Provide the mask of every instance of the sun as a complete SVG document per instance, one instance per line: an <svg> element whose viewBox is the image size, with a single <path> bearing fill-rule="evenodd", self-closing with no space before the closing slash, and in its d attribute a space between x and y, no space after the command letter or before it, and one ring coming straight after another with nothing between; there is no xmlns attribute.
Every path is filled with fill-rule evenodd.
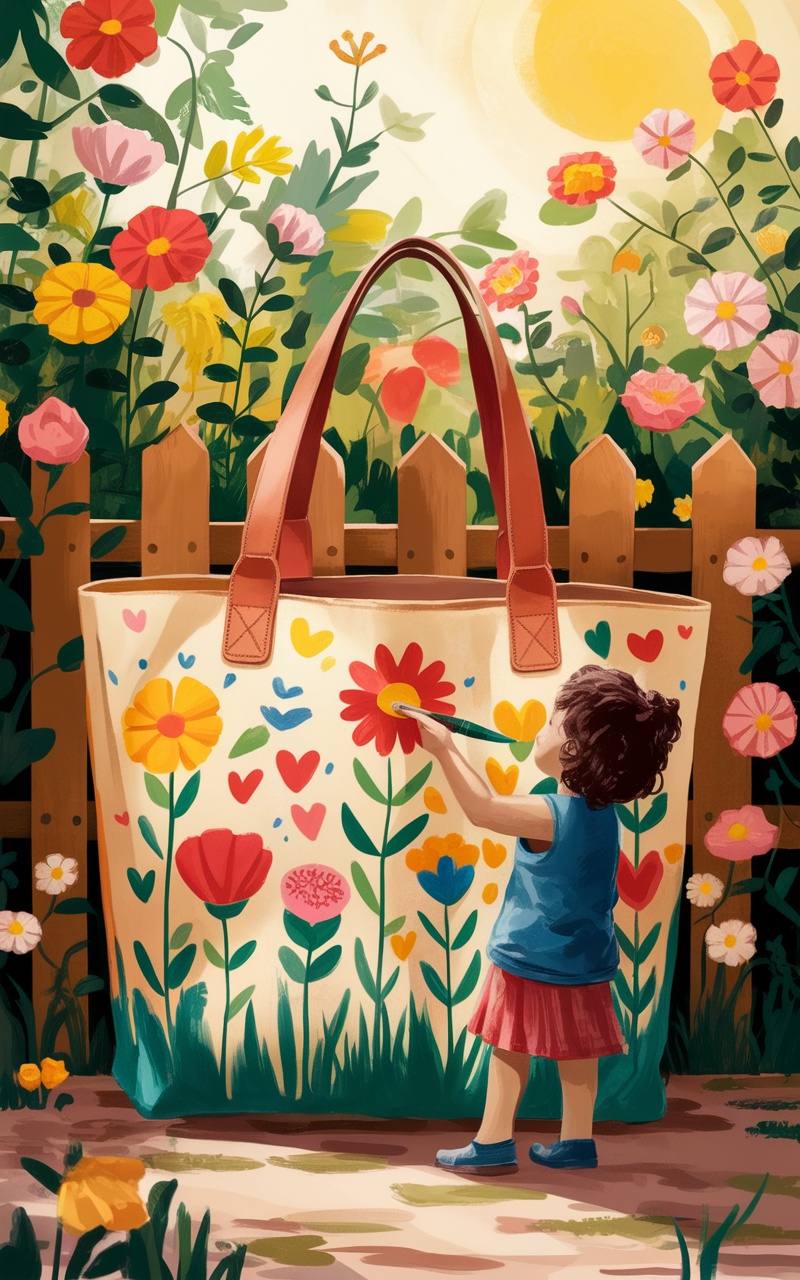
<svg viewBox="0 0 800 1280"><path fill-rule="evenodd" d="M707 72L715 52L708 35L721 25L732 35L731 43L753 36L752 20L738 0L695 1L690 8L679 0L542 0L532 0L517 28L513 55L518 75L526 94L550 119L579 136L598 141L629 140L637 123L655 107L680 108L695 119L698 143L708 139L719 124L723 110L712 96Z"/></svg>

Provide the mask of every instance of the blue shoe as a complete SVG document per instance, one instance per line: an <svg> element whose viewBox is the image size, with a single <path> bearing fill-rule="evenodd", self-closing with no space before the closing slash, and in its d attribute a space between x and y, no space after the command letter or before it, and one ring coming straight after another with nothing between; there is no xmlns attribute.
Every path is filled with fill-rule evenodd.
<svg viewBox="0 0 800 1280"><path fill-rule="evenodd" d="M438 1166L460 1172L485 1174L504 1173L516 1170L518 1166L515 1140L511 1139L502 1142L490 1144L482 1144L475 1141L460 1149L444 1150L437 1151L436 1162Z"/></svg>
<svg viewBox="0 0 800 1280"><path fill-rule="evenodd" d="M530 1149L530 1158L534 1163L553 1168L583 1169L596 1168L598 1164L596 1145L593 1139L577 1140L558 1141L549 1146L534 1142Z"/></svg>

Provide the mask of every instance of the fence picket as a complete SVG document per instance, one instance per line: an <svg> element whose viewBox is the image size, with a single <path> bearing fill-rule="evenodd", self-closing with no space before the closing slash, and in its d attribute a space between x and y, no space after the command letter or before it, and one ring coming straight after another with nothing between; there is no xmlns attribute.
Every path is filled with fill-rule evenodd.
<svg viewBox="0 0 800 1280"><path fill-rule="evenodd" d="M308 516L311 528L313 568L316 576L328 576L345 573L344 493L345 495L344 464L341 457L326 441L322 439L309 504ZM248 507L270 442L268 437L249 457L247 470Z"/></svg>
<svg viewBox="0 0 800 1280"><path fill-rule="evenodd" d="M629 459L609 436L600 435L584 448L571 465L569 496L569 580L627 586L633 583L634 559L635 471Z"/></svg>
<svg viewBox="0 0 800 1280"><path fill-rule="evenodd" d="M402 457L397 470L398 498L398 573L462 576L466 575L466 467L462 460L436 435L426 434Z"/></svg>
<svg viewBox="0 0 800 1280"><path fill-rule="evenodd" d="M142 504L141 539L142 575L207 574L210 566L210 536L209 519L210 473L208 451L195 430L181 424L160 442L145 449L142 459Z"/></svg>

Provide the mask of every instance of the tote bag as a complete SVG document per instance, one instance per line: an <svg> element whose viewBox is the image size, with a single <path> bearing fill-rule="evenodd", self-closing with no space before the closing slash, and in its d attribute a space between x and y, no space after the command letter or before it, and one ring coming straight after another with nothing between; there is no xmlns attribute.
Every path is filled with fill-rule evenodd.
<svg viewBox="0 0 800 1280"><path fill-rule="evenodd" d="M453 713L506 733L513 744L457 739L473 767L502 795L556 789L534 766L529 745L550 714L558 687L586 662L624 669L646 690L679 698L683 733L672 751L661 794L619 809L623 844L616 925L622 954L613 990L629 1051L602 1062L598 1117L645 1121L663 1115L662 1059L676 944L693 732L711 606L702 600L647 591L553 581L534 447L500 339L478 291L456 259L434 242L410 238L389 248L364 272L310 354L272 438L245 524L240 557L231 575L106 580L80 588L104 911L108 932L116 1044L114 1075L144 1115L301 1111L449 1117L480 1114L490 1049L465 1029L489 963L484 952L514 858L514 841L470 826L411 722L390 711L393 699ZM325 417L348 325L373 279L406 254L443 272L461 309L498 522L497 579L409 575L313 577L308 505ZM554 1063L535 1060L521 1115L556 1116L561 1101Z"/></svg>

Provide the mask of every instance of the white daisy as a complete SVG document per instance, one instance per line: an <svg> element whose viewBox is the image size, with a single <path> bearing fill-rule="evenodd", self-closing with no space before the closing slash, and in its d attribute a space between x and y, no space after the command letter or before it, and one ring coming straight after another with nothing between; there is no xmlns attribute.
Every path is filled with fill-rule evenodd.
<svg viewBox="0 0 800 1280"><path fill-rule="evenodd" d="M723 578L726 583L735 587L740 593L750 596L760 596L774 592L791 572L791 563L779 538L771 536L763 540L749 535L737 541L728 549L723 570Z"/></svg>
<svg viewBox="0 0 800 1280"><path fill-rule="evenodd" d="M68 888L75 884L78 878L78 863L76 859L64 856L58 853L53 853L47 857L45 861L37 863L35 867L36 883L36 888L51 895L57 895L62 893Z"/></svg>
<svg viewBox="0 0 800 1280"><path fill-rule="evenodd" d="M737 920L729 920L717 926L713 925L706 930L705 939L709 958L732 967L740 965L752 958L755 953L756 930L751 923Z"/></svg>
<svg viewBox="0 0 800 1280"><path fill-rule="evenodd" d="M724 886L721 880L712 874L696 873L689 878L686 884L686 896L693 905L702 907L714 905L721 897L724 891Z"/></svg>
<svg viewBox="0 0 800 1280"><path fill-rule="evenodd" d="M0 912L0 950L21 954L29 952L35 948L42 936L42 928L38 919L29 912L4 910Z"/></svg>

